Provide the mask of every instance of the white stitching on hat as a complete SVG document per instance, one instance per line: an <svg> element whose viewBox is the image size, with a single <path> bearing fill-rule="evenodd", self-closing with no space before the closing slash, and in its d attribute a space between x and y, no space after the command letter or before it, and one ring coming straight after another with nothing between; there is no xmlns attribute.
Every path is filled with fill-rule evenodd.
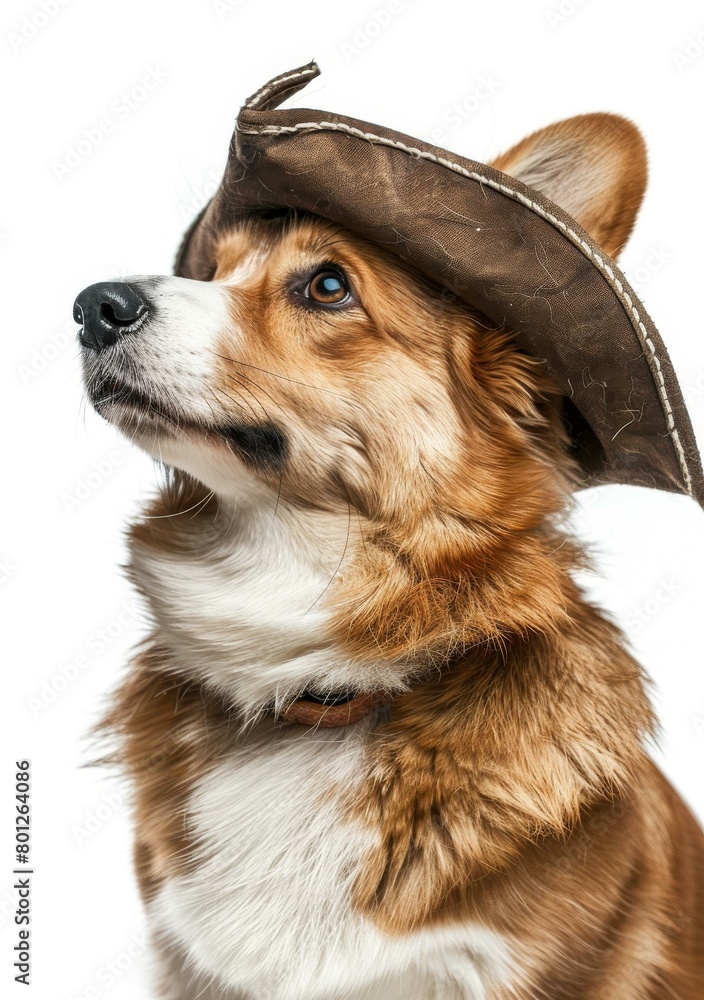
<svg viewBox="0 0 704 1000"><path fill-rule="evenodd" d="M341 131L371 142L401 149L412 156L433 161L455 172L496 189L525 205L564 231L571 239L595 264L616 291L629 316L642 344L648 348L656 369L656 386L667 418L666 422L689 494L693 494L693 486L683 446L677 429L660 362L653 343L635 305L611 267L573 230L563 221L554 216L540 205L519 192L486 176L474 171L470 171L458 164L429 152L408 146L402 142L375 135L342 123L324 121L303 123L293 126L283 126L267 125L242 128L238 121L237 130L250 134L270 134L293 133L308 129ZM299 73L291 76L307 75Z"/></svg>
<svg viewBox="0 0 704 1000"><path fill-rule="evenodd" d="M303 77L306 77L316 73L316 67L309 67L293 73L283 74L273 79L251 96L244 106L248 108L255 108L273 89L286 82Z"/></svg>

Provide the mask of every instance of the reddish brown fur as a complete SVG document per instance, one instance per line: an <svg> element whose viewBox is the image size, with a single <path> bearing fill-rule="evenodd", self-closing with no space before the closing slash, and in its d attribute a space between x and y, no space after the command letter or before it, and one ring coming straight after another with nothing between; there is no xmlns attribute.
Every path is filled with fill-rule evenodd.
<svg viewBox="0 0 704 1000"><path fill-rule="evenodd" d="M228 734L228 712L220 699L190 679L163 672L169 657L162 648L147 647L134 665L131 674L121 688L103 727L118 737L120 744L120 763L133 779L135 791L134 809L137 834L135 845L135 865L142 895L149 901L165 879L189 867L196 847L188 828L186 801L195 783L209 768Z"/></svg>

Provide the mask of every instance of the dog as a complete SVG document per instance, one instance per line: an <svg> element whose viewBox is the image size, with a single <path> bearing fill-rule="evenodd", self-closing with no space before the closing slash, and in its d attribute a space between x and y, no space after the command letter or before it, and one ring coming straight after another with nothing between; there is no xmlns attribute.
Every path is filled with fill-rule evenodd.
<svg viewBox="0 0 704 1000"><path fill-rule="evenodd" d="M565 525L577 479L560 410L560 393L539 362L518 347L513 336L381 248L319 216L264 209L211 234L212 259L203 280L158 275L100 283L80 292L76 309L87 393L97 412L166 468L162 490L130 532L130 574L154 624L103 724L134 787L136 870L150 925L157 995L165 1000L648 1000L704 997L704 838L692 815L643 750L655 724L642 673L616 626L586 600L573 577L587 558ZM614 258L630 234L645 189L645 151L636 127L616 116L596 113L564 121L525 138L493 164L563 205Z"/></svg>

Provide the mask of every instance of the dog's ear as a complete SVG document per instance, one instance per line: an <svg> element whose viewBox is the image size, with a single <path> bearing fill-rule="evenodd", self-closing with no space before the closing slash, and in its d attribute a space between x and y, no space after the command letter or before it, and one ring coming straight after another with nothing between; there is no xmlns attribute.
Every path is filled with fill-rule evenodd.
<svg viewBox="0 0 704 1000"><path fill-rule="evenodd" d="M596 113L570 118L533 133L494 161L493 166L541 192L570 214L612 257L616 257L630 235L645 189L647 177L647 161L644 141L637 127L628 120L613 114Z"/></svg>

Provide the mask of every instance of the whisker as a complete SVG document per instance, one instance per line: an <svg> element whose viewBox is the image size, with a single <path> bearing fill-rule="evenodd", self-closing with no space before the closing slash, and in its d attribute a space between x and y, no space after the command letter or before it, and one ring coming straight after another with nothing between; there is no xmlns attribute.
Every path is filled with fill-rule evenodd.
<svg viewBox="0 0 704 1000"><path fill-rule="evenodd" d="M164 515L143 515L143 519L162 519L174 517L195 510L208 502L214 495L214 491L211 490L205 497L200 499L197 503L187 509Z"/></svg>
<svg viewBox="0 0 704 1000"><path fill-rule="evenodd" d="M273 423L264 405L248 387L243 385L232 376L231 377L233 381L248 392L261 408L267 421ZM282 485L282 474L279 470L279 491L277 495L277 500L275 508L275 513L278 508L278 504ZM224 390L222 390L227 398L236 403L241 402ZM217 398L216 390L208 386L210 392ZM247 404L256 420L256 414L249 403ZM265 472L267 485L270 486L269 479Z"/></svg>
<svg viewBox="0 0 704 1000"><path fill-rule="evenodd" d="M327 585L306 612L304 616L308 614L312 609L324 595L331 586L341 567L347 551L350 536L351 522L351 507L348 501L348 522L345 543L341 557Z"/></svg>
<svg viewBox="0 0 704 1000"><path fill-rule="evenodd" d="M331 389L314 385L295 379L280 374L236 359L224 356L214 351L212 352L217 357L229 363L249 368L282 380L318 391L336 396L355 408L362 408L348 397Z"/></svg>
<svg viewBox="0 0 704 1000"><path fill-rule="evenodd" d="M239 377L246 380L267 397L279 409L283 412L283 409L279 403L255 381L244 374L245 373L238 373ZM235 376L227 374L229 375L227 377L243 388L253 396L258 404L264 409L259 399L248 388L248 387L239 382ZM270 419L267 413L267 419Z"/></svg>

